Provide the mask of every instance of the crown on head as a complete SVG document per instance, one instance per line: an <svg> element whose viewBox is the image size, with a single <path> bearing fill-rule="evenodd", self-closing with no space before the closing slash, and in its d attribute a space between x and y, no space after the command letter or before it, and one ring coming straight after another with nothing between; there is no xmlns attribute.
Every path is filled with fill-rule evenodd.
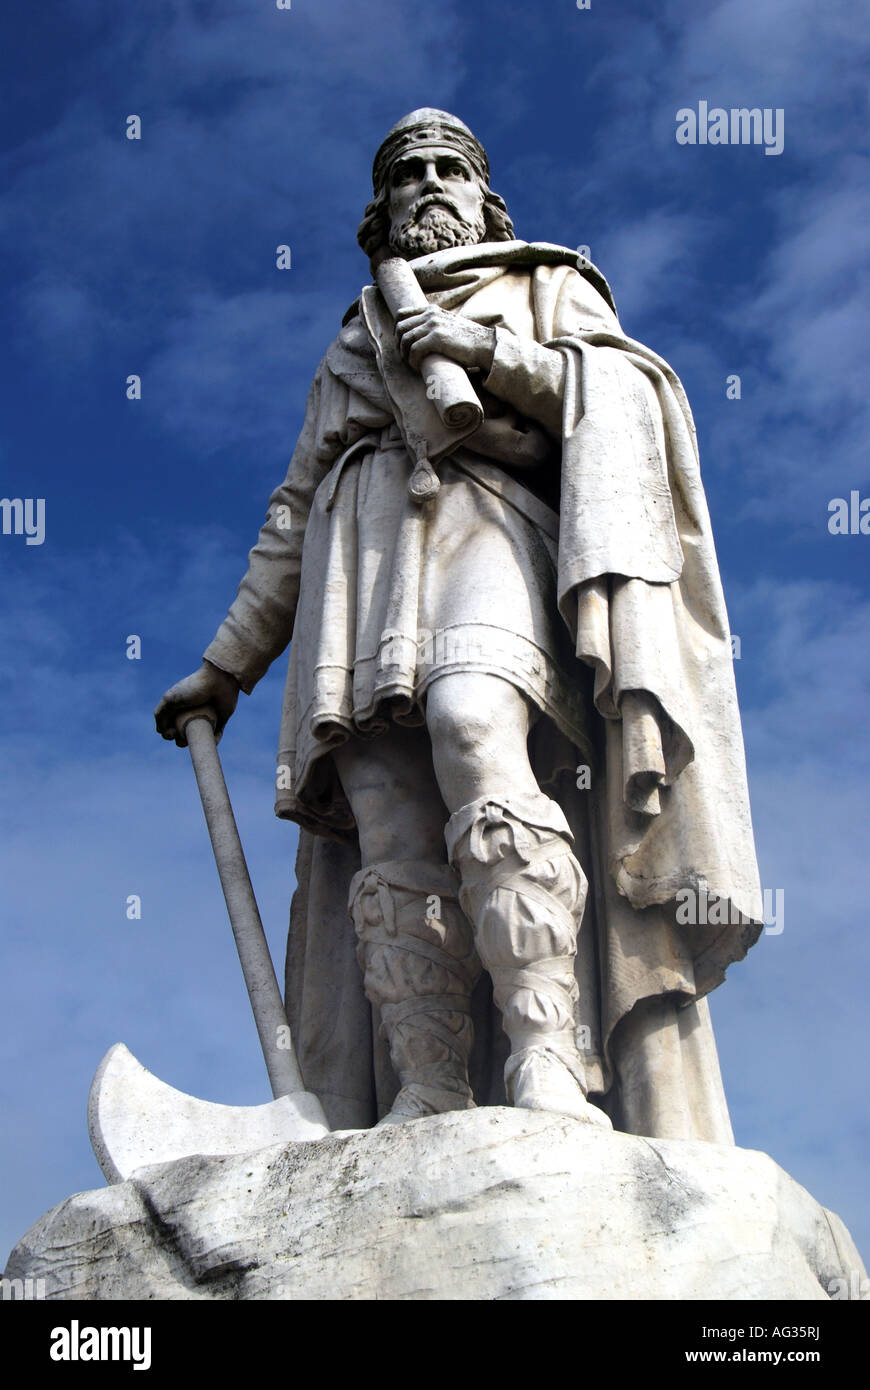
<svg viewBox="0 0 870 1390"><path fill-rule="evenodd" d="M488 160L484 148L465 124L449 113L433 108L420 108L408 114L392 127L376 153L373 165L373 186L376 193L386 184L390 168L397 159L415 148L438 146L445 146L456 150L463 155L481 179L488 185L490 173Z"/></svg>

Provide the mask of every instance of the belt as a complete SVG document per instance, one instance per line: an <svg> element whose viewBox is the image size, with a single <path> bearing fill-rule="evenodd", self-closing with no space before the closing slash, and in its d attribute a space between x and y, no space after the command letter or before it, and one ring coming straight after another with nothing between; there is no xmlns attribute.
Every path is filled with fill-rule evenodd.
<svg viewBox="0 0 870 1390"><path fill-rule="evenodd" d="M513 507L554 541L559 541L559 517L555 511L502 469L466 448L459 448L456 452L444 459L472 480ZM327 512L332 510L344 469L359 453L380 449L406 449L397 426L393 424L376 432L368 432L349 446L333 465L325 506Z"/></svg>
<svg viewBox="0 0 870 1390"><path fill-rule="evenodd" d="M344 468L354 457L357 453L367 449L372 450L376 449L381 441L381 433L370 432L360 438L350 445L338 459L331 470L331 478L324 509L331 512Z"/></svg>

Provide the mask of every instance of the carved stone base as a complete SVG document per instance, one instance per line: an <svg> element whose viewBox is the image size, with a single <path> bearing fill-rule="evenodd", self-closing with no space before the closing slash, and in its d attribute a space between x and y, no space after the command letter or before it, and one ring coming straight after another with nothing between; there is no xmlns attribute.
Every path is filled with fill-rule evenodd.
<svg viewBox="0 0 870 1390"><path fill-rule="evenodd" d="M642 1139L540 1112L483 1107L305 1143L278 1144L244 1156L191 1158L142 1169L130 1181L72 1197L40 1219L14 1249L5 1276L42 1280L49 1299L674 1299L825 1299L867 1287L861 1261L844 1225L763 1153L709 1144Z"/></svg>

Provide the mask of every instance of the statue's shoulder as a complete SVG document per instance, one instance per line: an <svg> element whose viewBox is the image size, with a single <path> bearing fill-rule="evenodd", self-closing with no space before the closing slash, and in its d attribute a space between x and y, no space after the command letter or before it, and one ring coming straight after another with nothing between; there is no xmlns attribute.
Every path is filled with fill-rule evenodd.
<svg viewBox="0 0 870 1390"><path fill-rule="evenodd" d="M370 339L360 313L360 300L356 300L344 316L339 334L334 341L336 345L347 351L363 354L370 350Z"/></svg>
<svg viewBox="0 0 870 1390"><path fill-rule="evenodd" d="M358 299L345 314L338 334L329 344L319 364L316 375L320 379L329 374L343 378L350 374L362 371L368 373L373 370L374 364L371 340L359 312L360 301Z"/></svg>
<svg viewBox="0 0 870 1390"><path fill-rule="evenodd" d="M345 314L341 329L326 351L319 370L322 374L322 395L329 411L334 411L336 403L345 410L347 389L366 400L383 416L379 423L384 423L391 417L382 379L378 370L371 338L360 313L360 303L358 299Z"/></svg>
<svg viewBox="0 0 870 1390"><path fill-rule="evenodd" d="M361 297L358 297L348 308L345 312L342 319L342 331L346 327L352 326L354 322L360 320L360 315Z"/></svg>
<svg viewBox="0 0 870 1390"><path fill-rule="evenodd" d="M611 289L605 277L585 253L586 247L571 248L555 243L511 240L481 243L439 251L412 261L413 268L424 289L439 289L471 282L469 278L476 272L483 274L495 268L517 274L527 274L539 283L554 281L561 285L581 281L595 293L586 296L592 303L596 297L615 316L616 310Z"/></svg>
<svg viewBox="0 0 870 1390"><path fill-rule="evenodd" d="M562 278L576 289L582 284L591 287L615 315L616 307L611 288L605 276L586 254L587 247L569 248L556 244L537 242L526 245L530 261L536 268L536 273L546 278L561 271Z"/></svg>

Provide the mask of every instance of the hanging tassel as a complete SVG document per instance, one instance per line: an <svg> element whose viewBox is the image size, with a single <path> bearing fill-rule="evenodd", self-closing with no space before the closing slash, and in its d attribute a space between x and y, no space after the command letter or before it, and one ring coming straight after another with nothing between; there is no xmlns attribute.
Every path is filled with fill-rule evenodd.
<svg viewBox="0 0 870 1390"><path fill-rule="evenodd" d="M408 484L409 495L420 505L437 494L441 486L440 481L429 459L425 443L419 443L416 449L416 465Z"/></svg>

